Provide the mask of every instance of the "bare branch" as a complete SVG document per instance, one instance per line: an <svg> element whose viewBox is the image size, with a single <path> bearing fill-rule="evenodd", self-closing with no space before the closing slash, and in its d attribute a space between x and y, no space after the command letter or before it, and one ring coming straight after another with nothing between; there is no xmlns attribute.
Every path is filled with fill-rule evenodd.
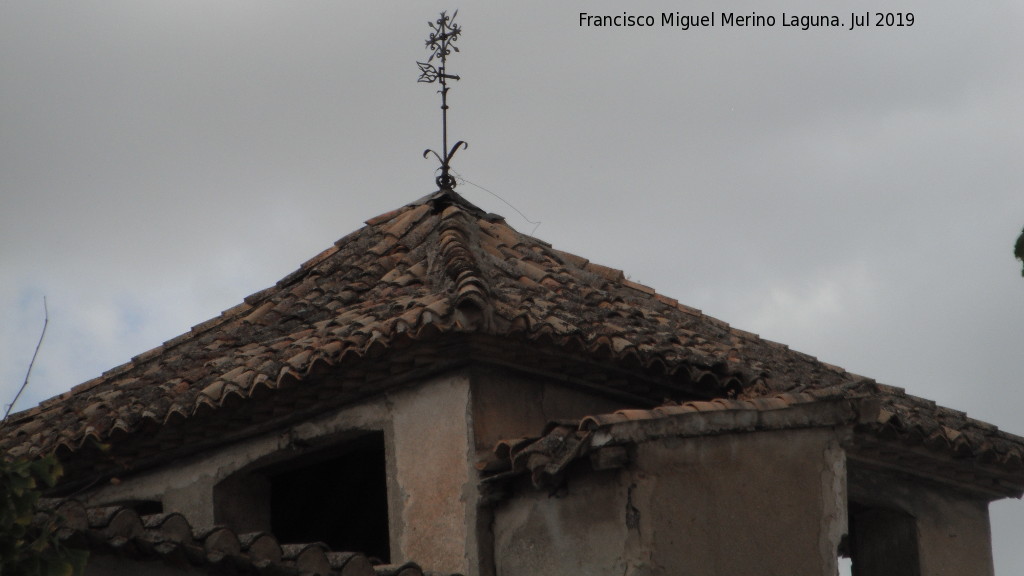
<svg viewBox="0 0 1024 576"><path fill-rule="evenodd" d="M43 297L44 311L44 325L31 360L26 373L24 381L17 393L12 402L8 405L2 421L0 421L0 429L6 424L7 420L14 406L28 385L30 376L39 351L45 335L48 324L48 308L46 302L46 296Z"/></svg>

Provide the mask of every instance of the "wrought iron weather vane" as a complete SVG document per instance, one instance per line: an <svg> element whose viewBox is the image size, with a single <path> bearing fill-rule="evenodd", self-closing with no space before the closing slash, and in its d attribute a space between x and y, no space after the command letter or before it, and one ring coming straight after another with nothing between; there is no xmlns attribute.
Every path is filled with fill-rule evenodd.
<svg viewBox="0 0 1024 576"><path fill-rule="evenodd" d="M426 41L426 47L432 52L426 62L417 62L421 73L418 81L428 83L438 82L440 86L443 132L442 150L443 156L430 149L424 151L425 159L431 153L439 160L441 173L435 180L440 189L454 189L456 182L449 174L451 158L460 147L467 148L468 144L460 140L449 149L447 135L447 109L446 97L448 91L447 80L460 80L459 76L446 73L446 59L452 51L459 52L454 43L462 32L461 27L453 22L458 13L457 9L449 18L443 10L435 22L428 23L432 31ZM441 66L435 67L432 63L435 59L439 60Z"/></svg>

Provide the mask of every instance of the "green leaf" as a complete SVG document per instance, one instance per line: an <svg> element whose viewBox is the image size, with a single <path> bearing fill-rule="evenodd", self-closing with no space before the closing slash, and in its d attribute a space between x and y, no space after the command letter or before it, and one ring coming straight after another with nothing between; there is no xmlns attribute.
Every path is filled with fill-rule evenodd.
<svg viewBox="0 0 1024 576"><path fill-rule="evenodd" d="M74 576L83 574L88 552L65 548L57 534L63 526L63 521L59 516L39 509L40 485L54 487L64 471L53 454L37 459L6 459L0 456L0 576Z"/></svg>

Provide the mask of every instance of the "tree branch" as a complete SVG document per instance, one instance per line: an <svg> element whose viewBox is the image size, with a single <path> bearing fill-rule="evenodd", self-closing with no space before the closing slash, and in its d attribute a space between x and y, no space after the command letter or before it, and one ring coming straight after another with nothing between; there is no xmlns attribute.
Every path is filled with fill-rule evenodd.
<svg viewBox="0 0 1024 576"><path fill-rule="evenodd" d="M39 351L45 335L48 324L48 308L46 302L46 296L43 297L44 311L44 325L31 360L26 373L24 381L17 393L12 402L8 405L2 421L0 421L0 429L6 424L9 416L14 406L28 385L30 376Z"/></svg>

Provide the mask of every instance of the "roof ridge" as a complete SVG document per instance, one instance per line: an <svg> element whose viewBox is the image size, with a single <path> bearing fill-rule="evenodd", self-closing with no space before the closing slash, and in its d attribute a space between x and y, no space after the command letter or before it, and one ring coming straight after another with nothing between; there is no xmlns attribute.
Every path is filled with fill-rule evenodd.
<svg viewBox="0 0 1024 576"><path fill-rule="evenodd" d="M434 206L435 211L440 211L450 205L456 205L473 213L478 216L497 216L495 215L490 215L482 209L466 199L461 195L450 189L443 189L422 197L413 202L407 204L405 208L417 206L424 204L430 204Z"/></svg>
<svg viewBox="0 0 1024 576"><path fill-rule="evenodd" d="M474 247L480 244L478 227L467 225L465 212L458 206L448 206L443 210L438 240L440 263L445 277L453 282L452 295L452 304L457 314L461 316L459 323L463 329L490 328L493 318L492 289L481 269Z"/></svg>

